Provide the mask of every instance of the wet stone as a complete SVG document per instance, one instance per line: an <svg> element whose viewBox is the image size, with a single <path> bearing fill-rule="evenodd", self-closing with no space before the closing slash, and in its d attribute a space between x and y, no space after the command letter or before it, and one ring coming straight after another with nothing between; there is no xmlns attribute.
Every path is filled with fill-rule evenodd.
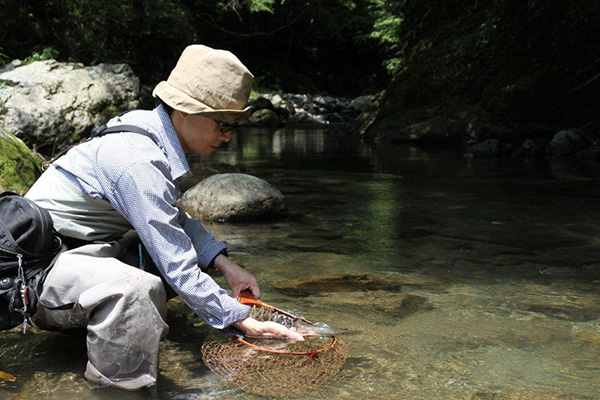
<svg viewBox="0 0 600 400"><path fill-rule="evenodd" d="M391 281L375 277L369 274L337 274L335 275L324 275L304 277L294 280L280 283L275 286L277 290L290 294L305 296L325 292L349 292L378 290L391 291L399 291L401 287L400 282Z"/></svg>
<svg viewBox="0 0 600 400"><path fill-rule="evenodd" d="M562 305L560 306L555 306L544 304L533 304L526 308L526 310L542 314L554 319L576 322L584 322L593 320L598 317L597 310L575 306Z"/></svg>
<svg viewBox="0 0 600 400"><path fill-rule="evenodd" d="M267 182L252 175L236 173L216 174L207 178L186 191L179 201L179 205L187 212L199 220L224 222L229 221L249 221L271 219L286 216L288 212L287 202L282 193Z"/></svg>
<svg viewBox="0 0 600 400"><path fill-rule="evenodd" d="M352 306L360 312L366 314L372 314L383 324L396 324L397 320L405 318L422 311L428 311L434 308L425 297L417 295L401 293L396 293L392 294L382 291L377 292L368 293L368 298L363 299Z"/></svg>
<svg viewBox="0 0 600 400"><path fill-rule="evenodd" d="M350 310L354 315L359 316L361 321L376 321L376 325L396 325L400 319L406 318L417 313L431 310L435 307L425 297L413 294L386 291L382 290L373 290L375 291L357 292L342 292L330 293L325 296L321 296L315 299L319 307L336 310Z"/></svg>

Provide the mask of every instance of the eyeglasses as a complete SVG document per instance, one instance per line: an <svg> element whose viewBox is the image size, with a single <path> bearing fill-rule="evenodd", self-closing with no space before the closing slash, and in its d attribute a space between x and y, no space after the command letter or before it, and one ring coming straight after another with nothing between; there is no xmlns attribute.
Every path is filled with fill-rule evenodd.
<svg viewBox="0 0 600 400"><path fill-rule="evenodd" d="M213 120L218 124L220 132L223 134L231 132L233 132L236 128L238 124L236 123L232 124L228 124L222 121L218 120Z"/></svg>

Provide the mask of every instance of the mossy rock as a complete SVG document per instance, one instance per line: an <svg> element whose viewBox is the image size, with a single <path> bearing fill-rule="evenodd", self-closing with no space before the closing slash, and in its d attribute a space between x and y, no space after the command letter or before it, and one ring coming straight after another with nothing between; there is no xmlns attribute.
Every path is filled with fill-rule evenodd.
<svg viewBox="0 0 600 400"><path fill-rule="evenodd" d="M283 123L280 117L274 111L269 109L263 108L253 113L248 123L251 125L256 125L269 127L273 127L282 126Z"/></svg>
<svg viewBox="0 0 600 400"><path fill-rule="evenodd" d="M43 160L32 153L28 147L19 139L11 133L0 127L0 190L4 191L9 190L23 195L33 184L42 172L41 168Z"/></svg>

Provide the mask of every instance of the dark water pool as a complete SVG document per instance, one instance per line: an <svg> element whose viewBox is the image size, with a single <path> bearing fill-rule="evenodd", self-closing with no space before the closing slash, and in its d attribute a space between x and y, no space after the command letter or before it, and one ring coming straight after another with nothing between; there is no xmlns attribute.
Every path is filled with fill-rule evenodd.
<svg viewBox="0 0 600 400"><path fill-rule="evenodd" d="M232 258L252 271L260 281L264 300L338 327L361 329L361 333L342 338L350 347L350 356L338 377L305 398L357 399L600 399L600 224L600 167L541 160L468 160L450 151L425 151L414 147L370 146L350 137L329 135L321 130L287 130L274 131L241 131L227 147L205 160L194 159L194 182L217 172L245 172L267 180L285 194L292 214L286 220L247 224L207 224L212 233L230 243ZM122 393L89 389L82 376L86 359L84 338L41 332L22 337L18 332L0 333L0 370L16 375L16 382L0 381L0 398L124 398ZM169 399L255 398L223 384L201 361L200 347L211 330L176 301L170 304L171 335L162 343L160 385L154 397ZM357 283L325 284L327 278L344 275L356 277ZM125 398L150 398L150 393L127 394ZM314 283L294 284L306 276L315 278Z"/></svg>

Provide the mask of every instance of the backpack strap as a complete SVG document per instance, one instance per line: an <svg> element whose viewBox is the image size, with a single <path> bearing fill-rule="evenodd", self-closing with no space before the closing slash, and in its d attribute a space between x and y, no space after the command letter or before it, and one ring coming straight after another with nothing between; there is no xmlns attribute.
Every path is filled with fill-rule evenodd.
<svg viewBox="0 0 600 400"><path fill-rule="evenodd" d="M95 126L92 130L89 140L109 134L115 133L130 132L140 134L144 136L149 137L154 143L158 144L155 139L153 135L146 130L138 126L134 125L125 124L109 127L105 124L99 126ZM47 170L51 164L68 152L72 148L78 144L70 146L50 160L43 163L42 166L42 170ZM119 115L122 115L130 111L126 111L126 112Z"/></svg>
<svg viewBox="0 0 600 400"><path fill-rule="evenodd" d="M132 125L119 125L108 127L104 124L100 126L96 126L92 131L89 140L108 134L126 132L130 132L140 134L148 137L152 139L156 143L154 137L146 130L138 126Z"/></svg>

